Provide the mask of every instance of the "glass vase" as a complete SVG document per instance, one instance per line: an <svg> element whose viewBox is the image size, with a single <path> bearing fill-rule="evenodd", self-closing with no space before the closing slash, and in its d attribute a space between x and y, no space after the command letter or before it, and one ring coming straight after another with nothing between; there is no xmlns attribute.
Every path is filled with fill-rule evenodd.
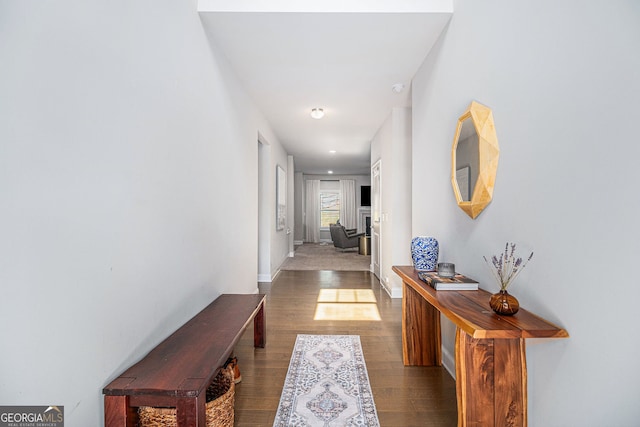
<svg viewBox="0 0 640 427"><path fill-rule="evenodd" d="M497 293L492 295L490 299L490 306L495 313L502 315L508 316L513 315L518 312L519 308L519 303L517 299L513 296L508 293L507 290L501 290Z"/></svg>

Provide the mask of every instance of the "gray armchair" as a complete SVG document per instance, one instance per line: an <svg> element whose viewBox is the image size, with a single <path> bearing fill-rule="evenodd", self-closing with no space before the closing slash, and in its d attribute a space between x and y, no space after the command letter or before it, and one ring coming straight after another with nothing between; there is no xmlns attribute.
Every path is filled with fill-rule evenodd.
<svg viewBox="0 0 640 427"><path fill-rule="evenodd" d="M330 232L333 243L335 247L343 250L351 248L359 248L359 238L365 235L365 233L357 233L357 230L353 229L345 229L345 227L339 224L330 224Z"/></svg>

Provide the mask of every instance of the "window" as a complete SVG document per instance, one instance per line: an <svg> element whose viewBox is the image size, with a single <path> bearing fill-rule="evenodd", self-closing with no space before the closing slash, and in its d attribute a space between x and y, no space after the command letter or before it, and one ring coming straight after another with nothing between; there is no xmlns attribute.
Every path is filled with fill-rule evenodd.
<svg viewBox="0 0 640 427"><path fill-rule="evenodd" d="M340 212L340 201L339 192L331 191L333 192L326 191L320 192L320 216L321 228L328 228L330 224L335 224L339 220Z"/></svg>

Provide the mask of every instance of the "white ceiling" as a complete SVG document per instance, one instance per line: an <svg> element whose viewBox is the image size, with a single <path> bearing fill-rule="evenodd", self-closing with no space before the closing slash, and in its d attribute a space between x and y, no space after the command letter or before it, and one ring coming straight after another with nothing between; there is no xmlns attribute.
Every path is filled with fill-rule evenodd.
<svg viewBox="0 0 640 427"><path fill-rule="evenodd" d="M410 85L412 78L450 19L452 9L451 0L381 0L364 2L327 0L319 7L305 1L273 0L266 6L264 1L201 0L198 6L203 24L212 42L224 52L235 72L272 127L274 132L289 154L294 155L295 170L311 174L326 174L329 169L336 174L370 174L370 142L393 108L411 105ZM313 107L324 108L325 118L318 120L309 117ZM403 83L405 88L399 95L390 89L395 83Z"/></svg>

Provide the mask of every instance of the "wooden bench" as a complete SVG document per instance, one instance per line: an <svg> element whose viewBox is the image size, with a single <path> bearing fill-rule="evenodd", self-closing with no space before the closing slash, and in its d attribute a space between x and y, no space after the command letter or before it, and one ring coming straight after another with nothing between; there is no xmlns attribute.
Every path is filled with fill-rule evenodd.
<svg viewBox="0 0 640 427"><path fill-rule="evenodd" d="M206 389L232 352L234 347L253 319L254 325L254 346L263 348L266 342L265 312L265 294L242 295L223 294L147 354L143 359L128 369L103 389L106 427L136 426L138 422L137 406L176 407L178 426L205 427L205 409Z"/></svg>

